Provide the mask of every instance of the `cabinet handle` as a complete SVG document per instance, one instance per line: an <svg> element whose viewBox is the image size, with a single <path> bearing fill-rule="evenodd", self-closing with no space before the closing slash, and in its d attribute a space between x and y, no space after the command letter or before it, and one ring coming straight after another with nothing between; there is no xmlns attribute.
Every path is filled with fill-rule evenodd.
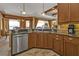
<svg viewBox="0 0 79 59"><path fill-rule="evenodd" d="M69 40L73 40L73 38L69 38Z"/></svg>

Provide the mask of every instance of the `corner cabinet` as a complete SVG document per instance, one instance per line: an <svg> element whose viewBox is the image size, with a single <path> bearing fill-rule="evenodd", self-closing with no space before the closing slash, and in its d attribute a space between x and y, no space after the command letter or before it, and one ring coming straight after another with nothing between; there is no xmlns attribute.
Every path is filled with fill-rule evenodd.
<svg viewBox="0 0 79 59"><path fill-rule="evenodd" d="M36 32L38 33L32 32L34 33L29 33L29 40L28 38L29 45L28 43L29 47L30 48L34 48L32 47L38 48L42 48L53 49L53 40L54 38L52 37L55 37L54 34L48 33Z"/></svg>

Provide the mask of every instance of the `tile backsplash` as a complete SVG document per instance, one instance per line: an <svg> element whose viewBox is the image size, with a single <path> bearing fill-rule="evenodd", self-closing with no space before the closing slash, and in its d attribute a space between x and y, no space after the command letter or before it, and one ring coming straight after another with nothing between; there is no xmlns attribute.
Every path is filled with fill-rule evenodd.
<svg viewBox="0 0 79 59"><path fill-rule="evenodd" d="M58 26L61 28L58 30L58 32L66 34L68 33L68 25L70 24L63 24ZM75 24L74 22L76 34L79 34L79 24Z"/></svg>

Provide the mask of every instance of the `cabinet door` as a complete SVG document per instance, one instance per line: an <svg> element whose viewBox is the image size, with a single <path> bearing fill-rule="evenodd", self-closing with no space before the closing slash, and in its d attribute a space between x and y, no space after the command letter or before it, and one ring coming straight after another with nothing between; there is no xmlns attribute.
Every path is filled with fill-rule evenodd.
<svg viewBox="0 0 79 59"><path fill-rule="evenodd" d="M29 33L28 38L28 42L29 48L37 47L36 46L36 41L37 37L36 33Z"/></svg>
<svg viewBox="0 0 79 59"><path fill-rule="evenodd" d="M43 36L43 48L48 48L48 43L47 45L48 41L48 33L44 33Z"/></svg>
<svg viewBox="0 0 79 59"><path fill-rule="evenodd" d="M79 3L71 3L69 4L70 8L70 21L79 21Z"/></svg>
<svg viewBox="0 0 79 59"><path fill-rule="evenodd" d="M36 45L37 48L43 48L43 33L37 33Z"/></svg>
<svg viewBox="0 0 79 59"><path fill-rule="evenodd" d="M65 46L64 51L64 55L67 56L76 56L77 54L77 49L75 48L77 48L73 43L67 42L65 40L64 44L64 48Z"/></svg>
<svg viewBox="0 0 79 59"><path fill-rule="evenodd" d="M69 4L67 3L59 3L58 6L58 23L60 24L66 22L70 21L69 20Z"/></svg>
<svg viewBox="0 0 79 59"><path fill-rule="evenodd" d="M64 55L69 56L77 56L78 54L79 48L78 50L79 45L78 47L79 43L79 39L75 38L67 37L67 35L64 39Z"/></svg>
<svg viewBox="0 0 79 59"><path fill-rule="evenodd" d="M56 39L54 39L54 51L55 51L61 55L63 55L64 51L63 52L63 47L64 41L63 40L63 36L59 35L56 35Z"/></svg>
<svg viewBox="0 0 79 59"><path fill-rule="evenodd" d="M53 39L54 41L53 36L51 33L48 33L48 40L47 44L48 48L53 50Z"/></svg>

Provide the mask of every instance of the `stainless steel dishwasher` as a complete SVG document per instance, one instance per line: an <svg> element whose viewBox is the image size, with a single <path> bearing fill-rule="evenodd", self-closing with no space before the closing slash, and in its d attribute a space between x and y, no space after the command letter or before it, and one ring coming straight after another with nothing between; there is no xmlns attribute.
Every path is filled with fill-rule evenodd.
<svg viewBox="0 0 79 59"><path fill-rule="evenodd" d="M12 37L12 54L16 54L28 49L28 33L20 33L18 34L13 34Z"/></svg>

